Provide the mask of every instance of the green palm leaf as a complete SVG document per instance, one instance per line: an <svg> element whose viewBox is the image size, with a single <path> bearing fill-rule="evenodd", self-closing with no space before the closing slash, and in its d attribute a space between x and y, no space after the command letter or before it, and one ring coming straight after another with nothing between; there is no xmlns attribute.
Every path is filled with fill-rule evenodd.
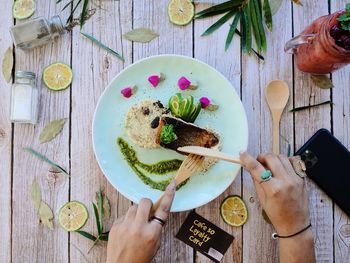
<svg viewBox="0 0 350 263"><path fill-rule="evenodd" d="M242 10L242 48L243 52L250 54L252 50L252 37L251 26L251 22L248 15L246 8L243 12Z"/></svg>
<svg viewBox="0 0 350 263"><path fill-rule="evenodd" d="M263 24L262 15L261 3L260 0L250 0L253 2L252 6L254 6L255 16L257 18L257 22L258 30L261 42L260 48L258 48L258 50L260 53L262 49L263 52L266 52L267 48L266 36Z"/></svg>
<svg viewBox="0 0 350 263"><path fill-rule="evenodd" d="M234 16L237 11L238 10L234 10L227 13L227 14L222 17L216 22L207 29L201 36L205 36L210 34L217 30L219 28L225 23L232 17Z"/></svg>
<svg viewBox="0 0 350 263"><path fill-rule="evenodd" d="M195 18L198 19L216 15L224 13L229 11L233 9L232 8L236 7L237 8L241 6L243 2L243 0L232 0L219 4L215 5L199 12L195 15Z"/></svg>
<svg viewBox="0 0 350 263"><path fill-rule="evenodd" d="M84 24L85 24L86 18L87 13L88 9L89 0L84 0L82 10L80 17L80 28L81 30Z"/></svg>
<svg viewBox="0 0 350 263"><path fill-rule="evenodd" d="M227 37L225 45L225 51L227 51L229 47L230 46L233 39L234 35L235 32L239 21L241 16L240 13L236 13L236 15L230 27Z"/></svg>
<svg viewBox="0 0 350 263"><path fill-rule="evenodd" d="M255 0L251 0L247 7L247 12L252 23L252 31L254 35L255 40L258 51L258 52L262 52L261 51L262 44L259 30L258 18L257 20L254 3Z"/></svg>
<svg viewBox="0 0 350 263"><path fill-rule="evenodd" d="M272 31L273 25L272 14L270 5L269 0L264 0L263 6L264 16L265 23L267 27L270 30L268 31Z"/></svg>
<svg viewBox="0 0 350 263"><path fill-rule="evenodd" d="M94 212L95 216L96 224L99 236L103 231L99 218L99 213L97 207L95 203L92 203L93 205Z"/></svg>

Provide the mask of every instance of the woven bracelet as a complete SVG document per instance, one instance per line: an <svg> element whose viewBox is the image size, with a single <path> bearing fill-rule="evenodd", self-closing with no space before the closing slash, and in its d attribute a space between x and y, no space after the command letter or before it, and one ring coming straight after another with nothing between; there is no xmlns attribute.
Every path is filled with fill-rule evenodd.
<svg viewBox="0 0 350 263"><path fill-rule="evenodd" d="M272 239L276 239L275 240L278 238L288 238L293 237L305 231L311 227L311 222L310 224L301 230L294 234L289 235L285 236L281 236L276 233L273 233L272 235Z"/></svg>

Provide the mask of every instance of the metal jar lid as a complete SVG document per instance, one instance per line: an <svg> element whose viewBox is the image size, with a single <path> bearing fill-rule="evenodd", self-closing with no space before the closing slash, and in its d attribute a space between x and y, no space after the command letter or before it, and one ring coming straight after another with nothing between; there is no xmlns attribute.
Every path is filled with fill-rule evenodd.
<svg viewBox="0 0 350 263"><path fill-rule="evenodd" d="M16 76L18 78L25 78L34 79L36 75L35 74L35 73L28 71L16 71L15 77Z"/></svg>
<svg viewBox="0 0 350 263"><path fill-rule="evenodd" d="M64 27L60 17L58 15L54 15L56 16L51 17L50 22L50 26L52 34L56 36L60 35L64 33Z"/></svg>

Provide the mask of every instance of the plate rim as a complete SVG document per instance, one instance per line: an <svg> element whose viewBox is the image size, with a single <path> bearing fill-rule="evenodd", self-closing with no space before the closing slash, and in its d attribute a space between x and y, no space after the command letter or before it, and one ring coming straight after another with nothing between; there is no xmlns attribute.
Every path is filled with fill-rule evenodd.
<svg viewBox="0 0 350 263"><path fill-rule="evenodd" d="M244 115L244 124L246 132L246 139L243 143L243 151L247 150L249 139L249 128L248 123L247 114L242 101L240 97L232 83L228 80L226 76L212 66L200 60L189 56L174 54L157 54L159 55L154 55L143 58L134 62L123 69L115 76L110 80L105 88L101 94L95 107L92 123L92 129L91 136L94 155L100 169L107 181L112 185L115 190L134 203L138 205L139 201L124 192L119 190L115 184L111 182L110 178L106 174L106 172L97 156L95 142L95 127L96 117L97 111L104 96L107 91L109 86L122 74L130 68L137 64L141 63L144 61L159 57L177 57L192 60L205 66L206 66L215 72L223 77L231 86L235 94L238 98L240 102L240 107ZM240 167L239 167L235 177L233 178L219 195L215 196L209 200L195 207L185 207L181 209L175 209L171 208L170 212L181 212L186 211L197 208L209 203L218 197L227 190L230 185L231 185L238 175Z"/></svg>

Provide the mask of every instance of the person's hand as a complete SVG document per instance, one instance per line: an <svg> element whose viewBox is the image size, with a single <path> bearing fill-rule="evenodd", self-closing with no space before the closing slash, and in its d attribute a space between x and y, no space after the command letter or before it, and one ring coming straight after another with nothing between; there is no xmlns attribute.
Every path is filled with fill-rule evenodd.
<svg viewBox="0 0 350 263"><path fill-rule="evenodd" d="M152 206L151 200L147 199L142 199L137 207L137 205L131 206L125 216L116 220L109 234L109 239L107 249L107 263L147 263L151 261L155 255L160 245L160 241L162 230L162 221L166 222L175 194L176 186L174 180L167 188L164 196L158 209L155 211L154 216L162 220L152 219L150 217L150 213Z"/></svg>
<svg viewBox="0 0 350 263"><path fill-rule="evenodd" d="M258 197L262 206L276 230L278 234L284 236L293 234L303 229L310 223L308 203L308 197L305 188L305 181L295 173L290 161L286 156L270 154L260 154L256 160L246 152L240 153L240 158L244 165L244 168L250 172L254 181ZM262 183L261 175L266 169L271 170L273 177L269 180Z"/></svg>

